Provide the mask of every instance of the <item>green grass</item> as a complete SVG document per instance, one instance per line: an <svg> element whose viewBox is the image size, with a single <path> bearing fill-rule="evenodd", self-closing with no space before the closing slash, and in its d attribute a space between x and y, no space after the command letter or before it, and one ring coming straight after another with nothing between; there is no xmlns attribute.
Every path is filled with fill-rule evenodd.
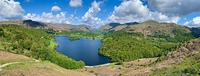
<svg viewBox="0 0 200 76"><path fill-rule="evenodd" d="M18 59L14 60L0 60L0 64L10 63L13 62L34 62L34 60L32 59Z"/></svg>
<svg viewBox="0 0 200 76"><path fill-rule="evenodd" d="M51 63L52 62L46 61L41 61L39 62L26 62L14 64L9 65L3 68L1 69L4 69L0 72L0 76L36 76L34 75L41 76L72 76L69 74L75 74L73 75L79 74L83 74L83 73L72 70L68 70L56 65ZM84 75L78 75L81 76L86 76Z"/></svg>
<svg viewBox="0 0 200 76"><path fill-rule="evenodd" d="M49 67L50 63L51 62L46 61L34 62L25 61L21 61L21 63L13 64L9 65L3 68L7 70L17 69L18 68L25 69L31 66L33 66L39 69L45 69L45 66L41 66L44 65L48 65ZM54 68L56 67L51 67Z"/></svg>

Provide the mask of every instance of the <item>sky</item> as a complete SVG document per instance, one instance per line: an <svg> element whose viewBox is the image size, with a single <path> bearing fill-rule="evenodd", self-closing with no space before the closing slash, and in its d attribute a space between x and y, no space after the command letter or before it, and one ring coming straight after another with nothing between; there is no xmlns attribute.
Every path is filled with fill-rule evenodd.
<svg viewBox="0 0 200 76"><path fill-rule="evenodd" d="M83 24L91 26L93 28L97 28L106 24L111 23L122 23L120 24L131 22L141 22L139 23L149 20L154 20L160 22L176 23L182 25L190 27L200 27L200 0L0 0L0 21L17 20L25 20L30 19L35 21L46 22L44 23L63 24L73 24L78 25Z"/></svg>

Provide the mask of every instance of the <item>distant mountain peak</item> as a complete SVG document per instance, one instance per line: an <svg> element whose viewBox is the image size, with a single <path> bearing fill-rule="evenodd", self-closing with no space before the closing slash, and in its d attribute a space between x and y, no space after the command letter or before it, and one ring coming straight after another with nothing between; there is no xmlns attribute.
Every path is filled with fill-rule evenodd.
<svg viewBox="0 0 200 76"><path fill-rule="evenodd" d="M125 23L125 25L131 25L140 24L137 22L128 22L130 23Z"/></svg>
<svg viewBox="0 0 200 76"><path fill-rule="evenodd" d="M159 22L152 20L148 20L142 23L151 23L149 24L155 23L159 23Z"/></svg>
<svg viewBox="0 0 200 76"><path fill-rule="evenodd" d="M29 20L24 20L23 23L24 24L31 27L43 27L48 26L44 23L35 21Z"/></svg>
<svg viewBox="0 0 200 76"><path fill-rule="evenodd" d="M110 23L107 25L113 26L111 27L115 27L122 24L118 23Z"/></svg>
<svg viewBox="0 0 200 76"><path fill-rule="evenodd" d="M131 22L122 24L118 23L110 23L106 25L100 27L97 29L102 31L103 30L112 31L116 31L124 29L128 26L139 24L138 22Z"/></svg>

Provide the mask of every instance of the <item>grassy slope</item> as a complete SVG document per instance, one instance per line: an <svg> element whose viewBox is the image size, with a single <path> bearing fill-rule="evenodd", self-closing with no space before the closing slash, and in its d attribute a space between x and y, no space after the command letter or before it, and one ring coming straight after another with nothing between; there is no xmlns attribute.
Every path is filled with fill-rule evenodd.
<svg viewBox="0 0 200 76"><path fill-rule="evenodd" d="M18 62L21 61L19 62L29 61L33 61L33 59L27 57L22 55L13 54L8 52L0 51L0 63L1 65L6 63L13 62Z"/></svg>
<svg viewBox="0 0 200 76"><path fill-rule="evenodd" d="M183 75L198 76L200 75L200 53L197 54L191 57L185 59L185 60L178 64L174 65L173 66L157 72L155 72L149 75L153 76L158 75L156 76L166 75L171 76L175 76L179 75L177 76Z"/></svg>
<svg viewBox="0 0 200 76"><path fill-rule="evenodd" d="M24 76L22 75L29 76L78 76L76 75L81 76L87 76L89 75L84 73L71 70L68 70L54 64L50 62L46 61L35 62L35 60L22 55L14 54L2 51L0 51L0 63L3 64L14 62L19 62L21 63L9 65L3 68L2 69L4 70L0 71L0 76Z"/></svg>

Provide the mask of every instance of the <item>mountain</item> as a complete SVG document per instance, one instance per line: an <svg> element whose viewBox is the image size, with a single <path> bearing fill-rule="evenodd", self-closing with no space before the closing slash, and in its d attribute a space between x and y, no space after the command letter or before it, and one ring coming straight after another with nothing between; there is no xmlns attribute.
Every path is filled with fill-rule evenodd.
<svg viewBox="0 0 200 76"><path fill-rule="evenodd" d="M110 23L105 25L98 28L98 30L103 31L118 31L124 29L128 26L139 24L140 23L134 22L129 22L131 23L126 23L122 24L118 23Z"/></svg>
<svg viewBox="0 0 200 76"><path fill-rule="evenodd" d="M103 31L104 30L108 30L120 25L122 24L119 23L112 23L105 25L98 28L97 30Z"/></svg>
<svg viewBox="0 0 200 76"><path fill-rule="evenodd" d="M123 24L125 25L131 25L140 24L137 22L130 22L128 23Z"/></svg>
<svg viewBox="0 0 200 76"><path fill-rule="evenodd" d="M190 28L172 23L161 23L154 21L150 20L139 24L127 26L124 30L117 31L111 32L105 36L104 37L102 40L103 44L104 43L99 49L99 54L109 57L111 61L115 62L119 62L130 61L135 60L141 58L158 57L164 55L179 45L192 39L197 38L194 34Z"/></svg>
<svg viewBox="0 0 200 76"><path fill-rule="evenodd" d="M29 20L25 20L24 19L23 24L31 27L45 27L48 26L44 23L35 21Z"/></svg>
<svg viewBox="0 0 200 76"><path fill-rule="evenodd" d="M90 31L93 29L89 26L85 25L78 25L64 24L48 24L48 27L45 28L50 29L52 29L56 31Z"/></svg>
<svg viewBox="0 0 200 76"><path fill-rule="evenodd" d="M79 25L65 24L52 24L35 21L29 20L14 20L12 21L8 21L0 22L0 24L13 24L22 26L26 26L36 28L52 29L55 31L66 31L79 30L86 31L90 31L93 29L89 26L85 25Z"/></svg>
<svg viewBox="0 0 200 76"><path fill-rule="evenodd" d="M193 33L196 37L200 37L200 27L195 27L197 28L191 28Z"/></svg>
<svg viewBox="0 0 200 76"><path fill-rule="evenodd" d="M125 30L129 32L139 32L145 35L145 36L149 35L158 34L163 34L167 35L174 36L174 32L178 30L179 31L184 31L189 33L192 32L191 29L185 26L178 25L174 23L160 23L152 20L148 20L148 21L132 26L128 26Z"/></svg>
<svg viewBox="0 0 200 76"><path fill-rule="evenodd" d="M0 24L13 24L21 26L27 26L37 28L43 28L47 26L47 24L40 22L29 20L12 20L10 21L6 21L0 22Z"/></svg>

